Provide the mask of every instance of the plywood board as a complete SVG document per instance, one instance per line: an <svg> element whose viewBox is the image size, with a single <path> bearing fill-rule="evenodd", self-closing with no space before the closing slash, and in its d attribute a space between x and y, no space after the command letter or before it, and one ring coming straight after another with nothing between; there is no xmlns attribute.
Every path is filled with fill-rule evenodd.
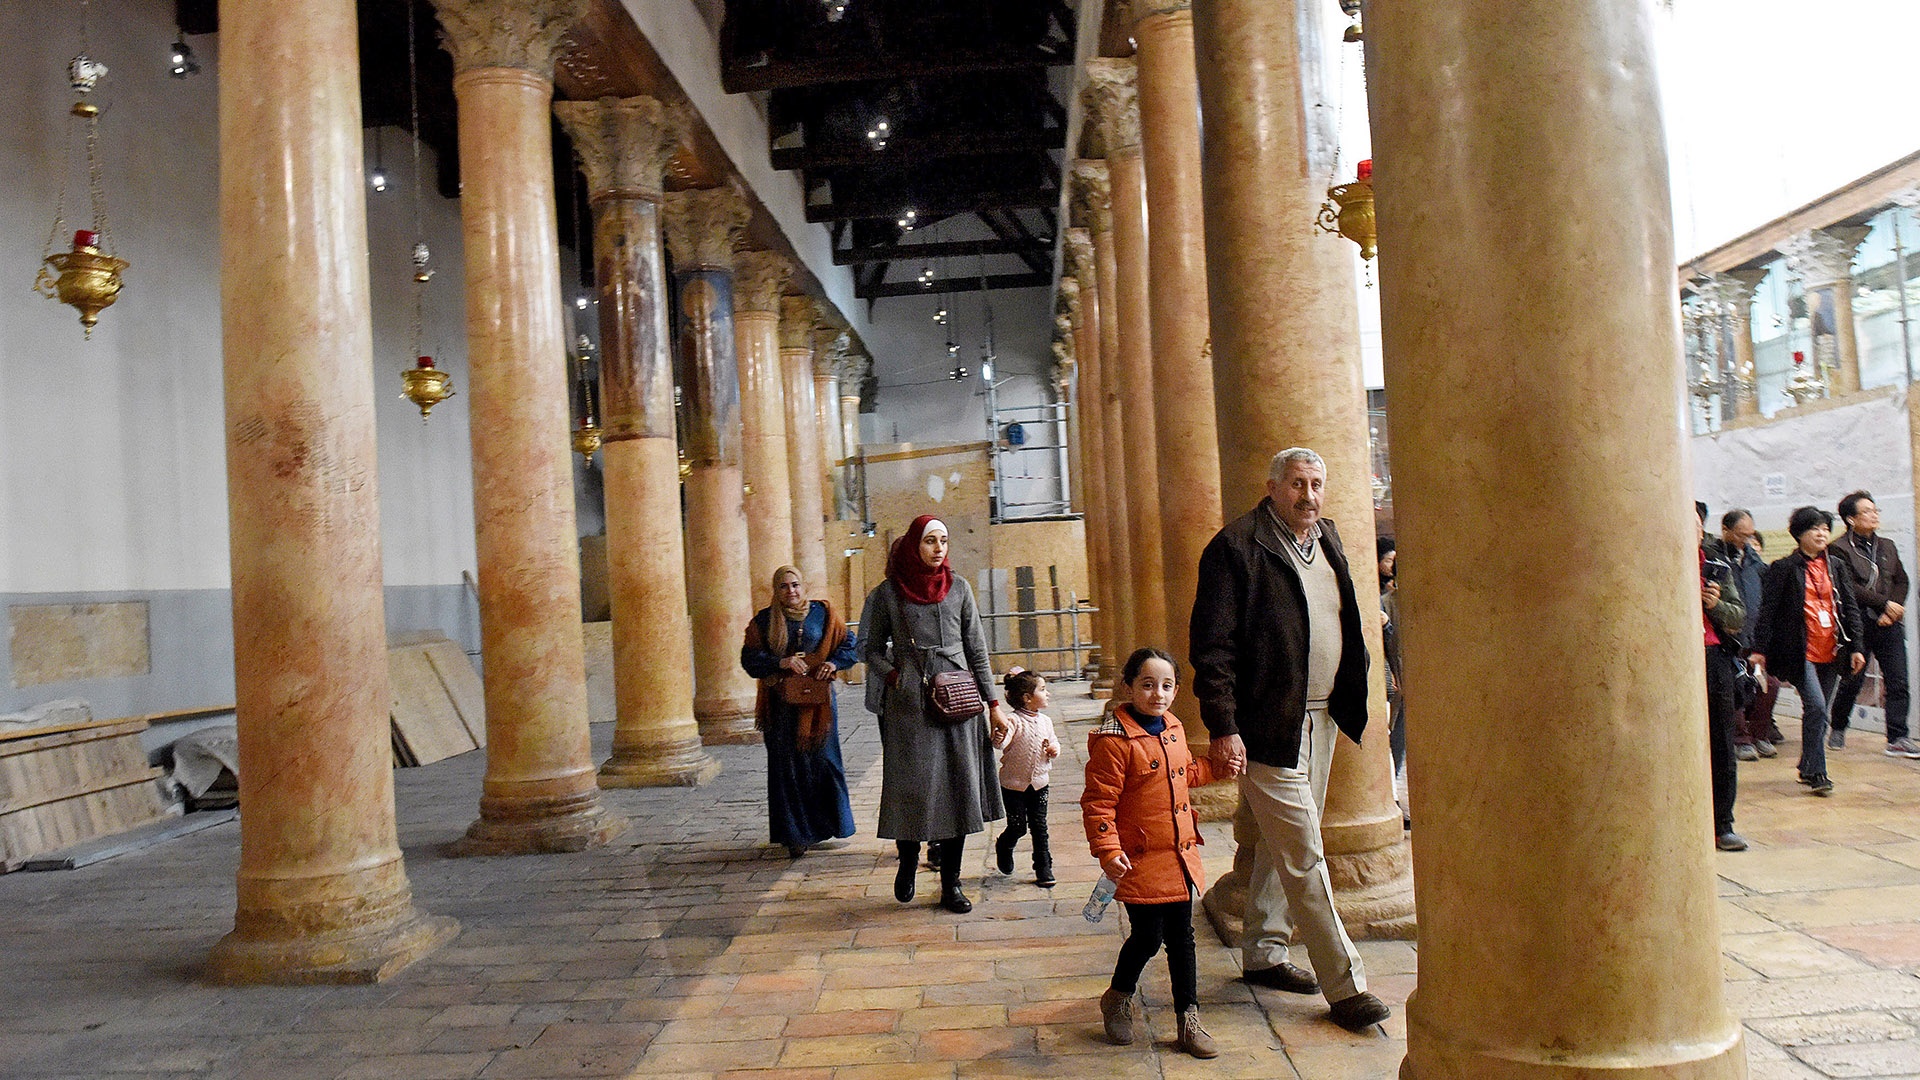
<svg viewBox="0 0 1920 1080"><path fill-rule="evenodd" d="M391 718L394 730L404 744L409 754L419 765L427 765L476 748L477 744L467 729L446 689L420 645L389 649L389 673L392 696Z"/></svg>
<svg viewBox="0 0 1920 1080"><path fill-rule="evenodd" d="M475 745L483 748L487 742L483 683L469 658L457 643L444 639L427 643L421 648L441 682Z"/></svg>

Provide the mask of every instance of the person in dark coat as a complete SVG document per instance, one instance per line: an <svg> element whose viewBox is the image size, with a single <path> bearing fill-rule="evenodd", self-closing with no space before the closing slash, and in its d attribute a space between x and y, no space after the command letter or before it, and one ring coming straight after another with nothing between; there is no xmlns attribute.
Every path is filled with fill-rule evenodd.
<svg viewBox="0 0 1920 1080"><path fill-rule="evenodd" d="M1861 609L1864 648L1878 661L1884 692L1886 756L1920 760L1920 746L1909 735L1910 694L1904 614L1911 583L1893 541L1880 532L1880 513L1869 491L1851 492L1839 502L1839 512L1848 529L1829 546L1850 573L1850 582ZM1833 702L1829 749L1843 749L1853 706L1864 681L1864 672L1843 676Z"/></svg>
<svg viewBox="0 0 1920 1080"><path fill-rule="evenodd" d="M1797 550L1769 565L1762 580L1762 602L1749 643L1751 660L1798 690L1803 702L1799 779L1816 795L1828 796L1833 790L1825 755L1829 705L1842 672L1860 672L1865 665L1860 613L1847 572L1829 550L1831 516L1815 506L1796 508L1788 522Z"/></svg>
<svg viewBox="0 0 1920 1080"><path fill-rule="evenodd" d="M896 841L901 861L895 880L895 899L905 904L915 897L914 878L921 842L938 842L942 907L959 914L973 907L959 885L966 837L1005 815L990 739L988 712L1009 723L993 679L984 628L969 583L953 573L948 561L948 529L937 518L923 514L890 549L887 578L868 596L860 623L867 669L866 707L880 718L883 779L877 835ZM985 706L981 713L955 723L931 715L923 682L934 675L953 671L971 671Z"/></svg>
<svg viewBox="0 0 1920 1080"><path fill-rule="evenodd" d="M773 602L757 613L747 628L741 654L742 668L761 683L756 702L756 727L762 732L766 750L770 840L785 845L794 859L825 839L851 837L854 827L837 730L837 704L834 698L832 676L858 662L858 642L827 601L807 599L805 583L796 567L783 566L773 575ZM788 679L823 680L827 688L825 704L791 704L782 699L780 684Z"/></svg>

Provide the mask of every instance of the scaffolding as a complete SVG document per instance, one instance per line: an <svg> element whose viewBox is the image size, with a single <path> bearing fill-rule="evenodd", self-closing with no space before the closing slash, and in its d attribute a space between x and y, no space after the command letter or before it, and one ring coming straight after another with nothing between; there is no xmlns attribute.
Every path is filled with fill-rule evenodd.
<svg viewBox="0 0 1920 1080"><path fill-rule="evenodd" d="M1000 407L997 395L997 383L990 377L985 380L989 446L993 522L1073 516L1076 512L1071 501L1071 479L1069 474L1068 427L1070 404L1064 401L1025 406ZM1031 501L1009 501L1007 483L1009 468L1031 452L1056 454L1056 497ZM1030 444L1012 442L1015 426L1023 435L1029 427L1051 429L1050 441ZM1014 479L1042 479L1025 471Z"/></svg>

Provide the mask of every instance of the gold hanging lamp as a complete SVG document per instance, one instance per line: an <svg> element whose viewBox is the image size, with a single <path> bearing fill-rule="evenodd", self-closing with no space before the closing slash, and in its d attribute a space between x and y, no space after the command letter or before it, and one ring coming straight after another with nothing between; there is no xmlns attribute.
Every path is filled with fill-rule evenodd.
<svg viewBox="0 0 1920 1080"><path fill-rule="evenodd" d="M401 396L419 408L423 424L427 423L433 407L455 395L450 374L437 368L432 357L423 351L424 300L427 286L435 274L430 265L430 249L424 238L422 219L422 172L420 148L420 118L418 97L417 44L414 5L408 3L408 28L413 204L416 240L409 255L414 269L411 320L411 350L415 363L401 372L403 387Z"/></svg>
<svg viewBox="0 0 1920 1080"><path fill-rule="evenodd" d="M1316 222L1322 230L1343 236L1358 245L1363 261L1371 262L1377 252L1371 158L1358 162L1355 182L1330 187Z"/></svg>
<svg viewBox="0 0 1920 1080"><path fill-rule="evenodd" d="M88 341L102 311L113 304L124 285L123 274L130 264L112 253L98 142L101 109L87 98L109 71L106 65L88 56L88 3L82 0L82 51L68 63L69 84L77 96L69 111L69 126L82 126L90 194L91 226L74 230L70 250L54 251L68 224L65 215L68 178L71 172L75 137L69 132L54 219L33 284L34 291L77 309Z"/></svg>

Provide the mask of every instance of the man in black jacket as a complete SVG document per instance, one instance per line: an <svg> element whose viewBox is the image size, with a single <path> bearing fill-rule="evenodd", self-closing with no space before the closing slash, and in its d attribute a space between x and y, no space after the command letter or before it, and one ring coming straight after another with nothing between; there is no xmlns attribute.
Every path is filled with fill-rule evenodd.
<svg viewBox="0 0 1920 1080"><path fill-rule="evenodd" d="M1829 546L1850 573L1850 582L1861 610L1864 644L1868 653L1878 661L1884 689L1886 756L1920 759L1920 746L1909 737L1909 677L1903 615L1910 583L1893 541L1879 534L1880 514L1870 493L1863 490L1844 496L1837 510L1848 529ZM1843 749L1852 709L1865 678L1864 672L1843 676L1834 698L1828 747L1832 750Z"/></svg>
<svg viewBox="0 0 1920 1080"><path fill-rule="evenodd" d="M1293 448L1276 455L1270 467L1266 498L1253 511L1223 528L1202 552L1190 634L1196 694L1217 769L1240 773L1241 800L1258 825L1260 838L1248 887L1242 959L1246 981L1298 993L1324 992L1334 1021L1349 1030L1364 1031L1390 1016L1386 1005L1367 991L1363 965L1335 910L1319 825L1337 728L1358 742L1367 723L1367 656L1361 634L1362 612L1337 532L1320 514L1325 462L1311 449ZM1318 979L1288 962L1288 947L1297 927ZM1364 610L1371 617L1376 604L1371 596Z"/></svg>

